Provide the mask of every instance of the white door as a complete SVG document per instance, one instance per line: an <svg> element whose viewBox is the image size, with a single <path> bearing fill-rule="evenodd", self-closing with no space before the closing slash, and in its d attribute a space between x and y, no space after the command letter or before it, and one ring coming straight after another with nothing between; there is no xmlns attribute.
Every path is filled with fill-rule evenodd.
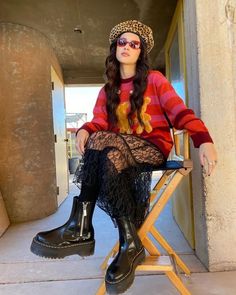
<svg viewBox="0 0 236 295"><path fill-rule="evenodd" d="M52 94L53 114L54 133L55 141L55 154L56 172L58 200L58 204L59 206L66 197L68 193L69 184L68 165L67 145L66 130L66 123L65 118L66 116L65 105L64 84L59 78L54 69L51 67Z"/></svg>

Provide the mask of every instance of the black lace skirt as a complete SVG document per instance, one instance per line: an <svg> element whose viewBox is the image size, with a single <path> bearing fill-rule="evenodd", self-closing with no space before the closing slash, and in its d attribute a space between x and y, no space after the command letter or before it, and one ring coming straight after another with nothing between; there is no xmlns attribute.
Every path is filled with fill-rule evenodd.
<svg viewBox="0 0 236 295"><path fill-rule="evenodd" d="M151 172L153 168L163 164L166 159L160 150L153 144L139 137L132 135L114 133L109 131L99 131L92 134L87 141L85 153L75 173L74 182L80 189L82 183L88 186L97 188L97 205L109 215L113 220L119 217L127 217L139 228L149 210L149 199L151 187Z"/></svg>

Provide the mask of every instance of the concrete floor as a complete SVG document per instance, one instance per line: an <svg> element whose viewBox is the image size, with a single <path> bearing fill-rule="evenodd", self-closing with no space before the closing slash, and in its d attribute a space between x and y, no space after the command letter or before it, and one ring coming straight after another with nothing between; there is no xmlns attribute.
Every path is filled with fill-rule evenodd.
<svg viewBox="0 0 236 295"><path fill-rule="evenodd" d="M37 221L19 224L15 224L10 227L0 240L0 295L65 295L94 295L104 275L99 267L104 257L114 244L118 237L117 229L114 228L113 224L106 214L96 207L94 218L94 224L96 236L96 247L94 256L88 257L85 260L78 256L70 256L62 260L56 259L47 259L38 257L33 254L29 250L32 238L37 232L50 229L60 225L67 219L70 212L73 196L79 193L78 189L72 184L70 184L70 193L57 212L49 217ZM189 267L192 273L190 279L181 274L182 279L192 295L236 295L236 272L227 272L209 273L196 257L193 251L185 240L181 232L172 217L171 210L171 203L169 203L161 215L156 224L157 227ZM125 294L139 295L143 294L152 295L172 295L179 294L169 281L165 275L145 274L141 272L137 272L136 278L134 284Z"/></svg>

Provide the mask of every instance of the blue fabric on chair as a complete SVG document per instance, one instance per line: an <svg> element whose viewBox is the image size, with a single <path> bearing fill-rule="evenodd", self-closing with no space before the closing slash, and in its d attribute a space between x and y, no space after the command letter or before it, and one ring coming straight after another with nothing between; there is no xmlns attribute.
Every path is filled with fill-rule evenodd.
<svg viewBox="0 0 236 295"><path fill-rule="evenodd" d="M177 170L183 168L184 168L183 163L184 162L180 161L168 160L170 161L166 161L163 165L159 166L155 169L155 167L153 171L166 170Z"/></svg>
<svg viewBox="0 0 236 295"><path fill-rule="evenodd" d="M158 171L174 170L178 170L182 168L184 168L184 162L182 161L168 160L163 164L159 166L149 165L150 166L145 165L142 170L143 172Z"/></svg>

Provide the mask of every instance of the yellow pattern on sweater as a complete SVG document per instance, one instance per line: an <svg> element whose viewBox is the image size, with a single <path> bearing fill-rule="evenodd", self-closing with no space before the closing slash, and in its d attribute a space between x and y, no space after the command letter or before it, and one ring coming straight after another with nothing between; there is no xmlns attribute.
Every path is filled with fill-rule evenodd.
<svg viewBox="0 0 236 295"><path fill-rule="evenodd" d="M133 134L133 130L131 129L129 124L127 115L130 102L125 102L120 104L117 108L116 113L118 120L118 126L120 130L121 133ZM137 116L135 116L134 123L138 125L136 131L137 134L141 134L144 130L149 133L152 131L152 127L150 123L151 117L150 115L146 113L147 107L147 105L151 102L151 98L145 96L144 101L144 102L141 109L140 115L142 120L144 124L142 127L138 121Z"/></svg>
<svg viewBox="0 0 236 295"><path fill-rule="evenodd" d="M120 104L119 104L117 108L116 113L118 120L118 126L120 130L121 134L122 133L132 134L133 132L130 127L129 124L127 115L127 111L129 107L129 102L125 102Z"/></svg>
<svg viewBox="0 0 236 295"><path fill-rule="evenodd" d="M152 131L152 127L150 123L151 119L151 116L148 114L146 112L148 104L151 102L151 98L149 97L145 97L144 100L144 102L142 106L140 116L144 124L144 126L140 125L136 116L135 121L135 123L138 123L138 128L137 126L136 132L137 134L141 134L144 130L148 133L150 133Z"/></svg>

